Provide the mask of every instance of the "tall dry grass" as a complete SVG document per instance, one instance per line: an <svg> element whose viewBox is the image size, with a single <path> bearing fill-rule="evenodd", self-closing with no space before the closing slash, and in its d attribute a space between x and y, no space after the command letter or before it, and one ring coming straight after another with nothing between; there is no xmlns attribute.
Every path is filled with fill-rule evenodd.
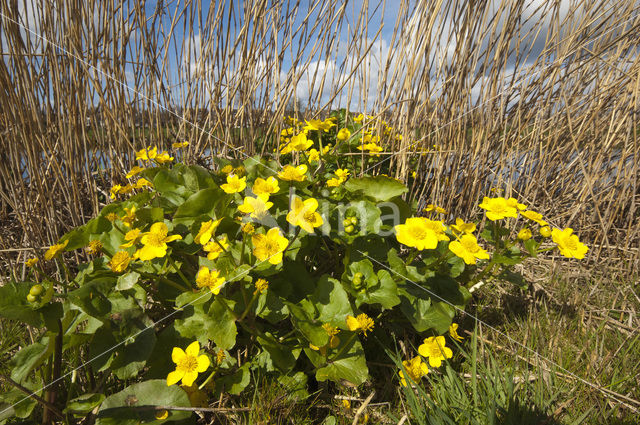
<svg viewBox="0 0 640 425"><path fill-rule="evenodd" d="M185 160L191 162L208 155L240 156L271 152L276 139L257 143L281 128L282 114L296 112L310 118L337 106L381 115L405 136L390 149L397 153L386 160L401 179L415 169L420 177L412 182L412 193L424 201L441 204L459 216L468 216L491 188L501 188L552 218L555 225L575 227L593 248L591 257L623 258L630 269L639 259L640 212L638 123L640 8L634 1L400 1L387 4L365 0L360 4L335 0L214 2L209 8L199 0L160 2L153 8L134 1L1 1L0 8L1 55L0 68L0 218L3 222L0 241L3 256L15 266L31 253L16 248L45 246L98 211L112 182L117 182L132 163L132 151L151 144L167 147L176 140L190 141ZM439 147L417 158L408 145L417 139L424 148Z"/></svg>

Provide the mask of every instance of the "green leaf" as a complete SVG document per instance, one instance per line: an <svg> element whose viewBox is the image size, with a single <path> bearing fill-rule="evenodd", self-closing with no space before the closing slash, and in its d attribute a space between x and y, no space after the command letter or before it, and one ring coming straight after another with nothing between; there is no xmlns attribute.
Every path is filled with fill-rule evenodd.
<svg viewBox="0 0 640 425"><path fill-rule="evenodd" d="M140 274L132 271L122 275L118 277L116 287L117 290L127 290L132 288L138 281Z"/></svg>
<svg viewBox="0 0 640 425"><path fill-rule="evenodd" d="M197 165L192 165L190 166L185 166L183 174L184 184L187 189L194 192L204 189L218 187L215 183L212 175L209 171L202 167Z"/></svg>
<svg viewBox="0 0 640 425"><path fill-rule="evenodd" d="M352 178L346 181L344 187L351 192L356 192L360 191L366 196L381 202L387 201L395 197L399 196L408 191L408 188L398 180L385 176L377 176L375 177L370 177Z"/></svg>
<svg viewBox="0 0 640 425"><path fill-rule="evenodd" d="M196 338L202 346L206 345L209 339L213 340L218 347L224 349L231 349L235 344L235 339L237 334L237 330L233 314L227 310L219 299L215 299L212 303L199 303L188 305L183 310L182 318L175 321L175 328L183 338ZM234 302L227 300L228 307L233 308Z"/></svg>
<svg viewBox="0 0 640 425"><path fill-rule="evenodd" d="M8 365L11 370L11 378L20 384L28 375L31 371L40 365L53 353L54 345L54 339L49 339L49 337L44 337L41 342L37 342L24 348L10 358Z"/></svg>
<svg viewBox="0 0 640 425"><path fill-rule="evenodd" d="M287 399L294 402L304 400L310 396L307 390L307 375L302 372L297 372L292 375L279 375L278 382L284 387Z"/></svg>
<svg viewBox="0 0 640 425"><path fill-rule="evenodd" d="M137 322L137 326L133 327L131 336L125 340L124 344L120 346L116 349L115 358L111 363L110 368L115 375L121 380L134 378L145 365L152 352L156 342L156 336L153 328L143 328L145 323Z"/></svg>
<svg viewBox="0 0 640 425"><path fill-rule="evenodd" d="M199 191L191 196L178 207L174 216L174 223L188 223L193 220L202 215L207 215L211 217L216 216L215 211L217 206L223 204L228 198L224 192L218 188L208 188Z"/></svg>
<svg viewBox="0 0 640 425"><path fill-rule="evenodd" d="M328 277L328 275L323 275L317 283L312 299L319 313L318 319L324 323L329 323L334 326L343 325L347 315L352 315L353 311L350 304L348 295L338 280Z"/></svg>
<svg viewBox="0 0 640 425"><path fill-rule="evenodd" d="M220 299L216 299L211 305L209 311L209 315L213 320L213 325L208 327L207 333L217 346L222 349L228 350L234 347L236 342L237 328L235 322L235 318L231 312L224 305ZM233 309L233 303L230 301L226 301L230 308Z"/></svg>
<svg viewBox="0 0 640 425"><path fill-rule="evenodd" d="M119 425L158 424L175 421L187 420L192 414L191 412L177 411L169 411L169 418L162 420L155 420L155 409L135 409L133 408L160 406L191 407L190 401L185 391L177 385L167 387L166 380L151 380L131 385L123 390L106 398L98 411L96 425Z"/></svg>
<svg viewBox="0 0 640 425"><path fill-rule="evenodd" d="M100 405L106 398L104 394L98 393L88 393L80 396L74 399L70 400L63 412L66 413L72 413L78 415L86 415L92 411L96 407Z"/></svg>
<svg viewBox="0 0 640 425"><path fill-rule="evenodd" d="M330 361L328 365L316 370L316 379L319 381L324 381L328 379L339 383L343 381L347 381L353 385L359 385L365 382L368 378L368 369L362 346L359 340L355 339L348 343L349 347L340 355L340 359L334 361ZM337 350L341 350L343 342Z"/></svg>
<svg viewBox="0 0 640 425"><path fill-rule="evenodd" d="M34 409L38 403L36 400L26 396L25 393L15 388L0 394L0 423L5 423L4 420L14 417L23 418L27 418L31 416ZM27 381L22 383L23 386L37 395L42 396L42 386L41 382L35 381ZM30 424L34 422L26 422Z"/></svg>
<svg viewBox="0 0 640 425"><path fill-rule="evenodd" d="M301 350L298 348L283 344L277 344L274 337L270 334L266 333L267 339L259 336L256 338L264 350L267 351L274 366L282 373L287 373L291 371L295 365L298 357Z"/></svg>
<svg viewBox="0 0 640 425"><path fill-rule="evenodd" d="M18 283L14 282L10 282L0 287L0 317L4 317L8 319L20 321L37 328L42 327L43 323L41 315L36 311L32 307L26 299L30 289L35 283L33 282L24 282Z"/></svg>
<svg viewBox="0 0 640 425"><path fill-rule="evenodd" d="M246 363L235 372L235 373L216 379L216 392L225 392L231 394L238 395L246 388L250 381L250 374L249 363Z"/></svg>
<svg viewBox="0 0 640 425"><path fill-rule="evenodd" d="M400 303L400 299L398 296L398 289L396 283L387 270L379 270L377 274L378 283L372 287L368 287L362 291L358 292L355 303L358 308L362 303L368 304L380 304L384 309L389 309Z"/></svg>

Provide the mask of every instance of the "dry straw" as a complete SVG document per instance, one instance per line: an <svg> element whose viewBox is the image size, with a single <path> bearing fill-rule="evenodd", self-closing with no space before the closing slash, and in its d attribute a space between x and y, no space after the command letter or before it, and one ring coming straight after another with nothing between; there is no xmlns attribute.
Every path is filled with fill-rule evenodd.
<svg viewBox="0 0 640 425"><path fill-rule="evenodd" d="M410 181L412 193L426 203L438 203L459 216L471 217L479 199L495 187L521 199L555 220L554 225L578 228L582 239L593 242L592 258L621 255L631 269L639 260L640 207L637 115L640 83L638 45L640 21L636 2L540 1L400 1L389 4L364 0L361 9L354 11L355 3L334 0L214 2L188 1L159 2L153 10L135 1L41 2L0 1L1 54L0 69L0 191L0 250L48 245L73 226L86 222L106 201L105 193L133 165L132 151L152 144L167 148L176 140L190 141L185 160L192 163L216 155L237 156L272 153L284 114L323 115L336 106L380 115L405 136L385 150L398 153L377 168L391 164L391 172L403 179L415 170L419 178ZM4 265L12 268L25 258L21 251L2 251ZM417 140L423 148L439 148L417 158L407 146Z"/></svg>

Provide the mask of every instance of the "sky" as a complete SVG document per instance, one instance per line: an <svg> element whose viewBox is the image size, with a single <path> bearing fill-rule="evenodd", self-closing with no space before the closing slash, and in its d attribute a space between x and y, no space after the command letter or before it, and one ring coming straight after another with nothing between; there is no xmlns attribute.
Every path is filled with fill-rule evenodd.
<svg viewBox="0 0 640 425"><path fill-rule="evenodd" d="M458 39L454 38L430 40L430 57L419 58L427 46L412 36L425 24L425 9L435 3L410 0L406 32L401 43L393 39L394 27L400 13L399 1L389 0L381 4L377 1L345 0L345 14L341 25L334 24L337 34L336 43L329 49L313 53L309 44L298 52L299 46L294 42L291 50L284 51L278 75L262 66L270 53L265 45L264 57L248 58L257 77L270 79L271 92L259 85L252 87L256 92L275 97L275 86L293 78L297 80L294 96L305 102L318 96L322 103L328 101L336 87L345 85L334 106L345 106L348 102L348 92L365 93L366 99L352 100L350 107L373 109L380 106L380 94L397 88L383 86L383 71L387 62L392 66L410 64L421 66L430 61L448 64ZM159 20L145 22L150 30L166 34L176 16L179 16L168 48L158 48L156 60L167 64L162 81L164 88L169 90L178 105L183 103L185 83L197 78L203 81L205 92L216 89L210 82L233 83L238 77L238 69L243 58L239 47L230 68L223 71L201 54L203 43L208 37L206 23L207 15L221 9L226 17L231 9L235 11L234 18L222 26L222 31L231 33L228 42L232 43L243 24L240 19L245 2L234 0L215 2L202 1L201 19L191 23L193 30L190 35L185 33L184 0L144 1L144 10L147 17L152 16L157 8L164 11ZM361 48L371 48L359 66L364 72L356 72L349 81L340 68L352 69L356 67L355 59L348 51L349 30L365 13L371 22L364 38L360 40ZM524 22L523 33L533 28L544 10L556 3L550 0L525 0L520 19ZM26 27L34 33L41 34L38 3L27 0L18 2L18 13ZM298 27L309 10L311 23L318 21L317 17L331 15L324 1L302 0L292 28ZM520 51L531 49L531 54L525 63L532 63L543 48L546 35L553 22L548 18L540 26L538 34L524 39ZM579 17L583 11L574 0L559 0L557 18L560 23L569 15ZM453 8L446 13L446 2L441 17L444 26L452 27L461 15ZM314 82L315 73L326 75L331 81L320 91L318 81ZM506 76L514 70L515 50L502 70ZM127 65L124 83L133 86L133 65ZM124 2L122 12L128 17L135 9L135 1ZM498 11L502 0L489 0L488 7ZM470 90L477 99L482 76ZM0 34L2 50L7 51L6 37L2 28ZM22 29L21 34L24 39L31 38L32 44L37 37ZM189 46L189 58L179 53L182 45ZM434 74L434 87L431 96L437 96L439 82ZM266 4L272 14L277 8L271 0ZM104 81L107 77L94 70L94 76ZM286 35L281 32L276 36L281 45ZM100 11L96 10L95 23L100 22ZM498 18L497 28L501 28L503 16ZM602 4L615 8L615 1ZM63 11L58 19L69 19ZM130 40L134 41L139 34L134 32ZM295 58L304 58L301 63L295 63ZM130 56L135 57L136 51L132 48ZM511 6L516 3L512 0L505 3ZM43 48L32 46L31 51Z"/></svg>

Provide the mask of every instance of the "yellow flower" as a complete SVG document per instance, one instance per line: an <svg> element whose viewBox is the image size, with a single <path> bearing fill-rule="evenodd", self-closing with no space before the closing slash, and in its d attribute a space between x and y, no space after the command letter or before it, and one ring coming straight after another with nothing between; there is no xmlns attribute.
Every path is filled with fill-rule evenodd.
<svg viewBox="0 0 640 425"><path fill-rule="evenodd" d="M322 152L323 155L326 155L330 152L333 147L333 145L331 144L327 144L327 145L323 147Z"/></svg>
<svg viewBox="0 0 640 425"><path fill-rule="evenodd" d="M471 234L465 234L457 240L450 243L449 248L455 255L463 259L466 264L476 264L476 259L489 259L490 257L487 251L481 248L477 243L477 239Z"/></svg>
<svg viewBox="0 0 640 425"><path fill-rule="evenodd" d="M127 243L120 245L120 249L127 248L128 248L134 245L139 237L141 233L141 229L134 228L126 233L124 237L126 241L129 241Z"/></svg>
<svg viewBox="0 0 640 425"><path fill-rule="evenodd" d="M319 151L314 148L311 148L307 153L309 162L315 162L319 161L320 157L320 155Z"/></svg>
<svg viewBox="0 0 640 425"><path fill-rule="evenodd" d="M147 153L147 149L144 149L144 148L136 152L136 160L149 160L149 157Z"/></svg>
<svg viewBox="0 0 640 425"><path fill-rule="evenodd" d="M459 324L453 323L452 323L449 328L449 333L452 339L456 340L456 341L460 342L464 339L457 333L458 325Z"/></svg>
<svg viewBox="0 0 640 425"><path fill-rule="evenodd" d="M362 122L364 120L365 116L361 113L360 114L352 119L356 122Z"/></svg>
<svg viewBox="0 0 640 425"><path fill-rule="evenodd" d="M286 154L292 151L302 151L307 149L313 145L313 141L307 139L306 134L303 132L299 133L299 134L292 136L289 142L285 145L281 151L282 154Z"/></svg>
<svg viewBox="0 0 640 425"><path fill-rule="evenodd" d="M157 222L152 225L149 232L145 232L141 238L141 242L144 246L136 252L136 257L144 261L163 257L166 255L167 243L173 241L182 239L181 235L176 235L168 236L168 229L165 223L161 222Z"/></svg>
<svg viewBox="0 0 640 425"><path fill-rule="evenodd" d="M306 179L307 166L303 164L296 167L289 165L285 165L282 171L278 173L278 177L282 180L287 181L296 181L300 182Z"/></svg>
<svg viewBox="0 0 640 425"><path fill-rule="evenodd" d="M229 246L226 234L220 240L214 239L211 240L203 246L203 250L208 253L206 257L210 260L214 260L219 257L219 255L223 253Z"/></svg>
<svg viewBox="0 0 640 425"><path fill-rule="evenodd" d="M422 377L428 374L429 370L426 364L422 360L418 355L409 361L403 361L403 365L409 377L412 381L417 383ZM403 372L402 370L398 372L401 379L401 385L405 387L408 385Z"/></svg>
<svg viewBox="0 0 640 425"><path fill-rule="evenodd" d="M210 241L222 219L216 220L210 220L206 222L201 223L199 231L197 235L195 236L194 241L199 244L204 245Z"/></svg>
<svg viewBox="0 0 640 425"><path fill-rule="evenodd" d="M335 174L339 179L343 180L343 181L347 179L350 174L350 171L346 169L337 169L335 172Z"/></svg>
<svg viewBox="0 0 640 425"><path fill-rule="evenodd" d="M102 243L98 240L94 240L90 241L86 248L86 252L89 254L99 254L101 251L103 247Z"/></svg>
<svg viewBox="0 0 640 425"><path fill-rule="evenodd" d="M130 179L131 178L135 176L144 170L146 168L135 165L126 175L126 178Z"/></svg>
<svg viewBox="0 0 640 425"><path fill-rule="evenodd" d="M46 260L50 260L58 256L64 249L67 245L69 241L68 240L64 241L64 242L50 246L48 250L45 253L45 258Z"/></svg>
<svg viewBox="0 0 640 425"><path fill-rule="evenodd" d="M30 258L32 259L28 259L25 263L26 267L32 268L31 267L35 266L35 264L40 260L37 258Z"/></svg>
<svg viewBox="0 0 640 425"><path fill-rule="evenodd" d="M116 199L116 195L119 194L123 187L121 185L117 184L115 186L114 184L110 190L110 199L114 200Z"/></svg>
<svg viewBox="0 0 640 425"><path fill-rule="evenodd" d="M218 365L222 363L226 356L225 351L221 349L216 353L216 362Z"/></svg>
<svg viewBox="0 0 640 425"><path fill-rule="evenodd" d="M422 217L414 217L406 219L405 224L397 225L395 227L396 237L399 242L407 246L413 247L419 250L430 249L434 249L438 246L439 237L430 222L432 221Z"/></svg>
<svg viewBox="0 0 640 425"><path fill-rule="evenodd" d="M578 236L573 233L573 228L568 228L561 230L556 228L552 230L551 234L553 242L555 242L558 246L562 255L568 258L572 258L583 259L588 249L586 245L580 242Z"/></svg>
<svg viewBox="0 0 640 425"><path fill-rule="evenodd" d="M424 210L424 211L428 212L435 211L436 213L445 214L448 212L443 208L433 204L428 204Z"/></svg>
<svg viewBox="0 0 640 425"><path fill-rule="evenodd" d="M434 231L437 237L438 241L447 241L451 239L445 234L446 227L443 221L439 220L431 220L425 218L423 221L425 227Z"/></svg>
<svg viewBox="0 0 640 425"><path fill-rule="evenodd" d="M144 178L139 178L135 185L135 188L140 189L142 189L148 187L152 188L153 186L153 184L148 180Z"/></svg>
<svg viewBox="0 0 640 425"><path fill-rule="evenodd" d="M326 181L328 182L326 183L328 187L336 187L340 186L343 182L344 181L338 178L332 178Z"/></svg>
<svg viewBox="0 0 640 425"><path fill-rule="evenodd" d="M177 142L172 144L172 148L177 149L185 147L189 145L189 142L185 141L183 142Z"/></svg>
<svg viewBox="0 0 640 425"><path fill-rule="evenodd" d="M344 129L339 130L336 137L338 141L343 141L347 140L351 136L351 132L346 128L342 128Z"/></svg>
<svg viewBox="0 0 640 425"><path fill-rule="evenodd" d="M517 236L517 238L523 241L529 240L532 236L532 234L531 230L527 228L524 228L520 230Z"/></svg>
<svg viewBox="0 0 640 425"><path fill-rule="evenodd" d="M241 229L242 231L243 232L249 235L253 234L255 232L255 228L252 223L247 222L249 223L244 224Z"/></svg>
<svg viewBox="0 0 640 425"><path fill-rule="evenodd" d="M328 119L324 121L312 119L311 121L304 120L308 124L303 128L306 130L314 130L328 132L331 127L335 126L335 123L330 119Z"/></svg>
<svg viewBox="0 0 640 425"><path fill-rule="evenodd" d="M542 226L546 226L548 223L544 220L542 219L542 215L539 213L531 210L527 210L525 211L521 211L521 215L528 219L537 223Z"/></svg>
<svg viewBox="0 0 640 425"><path fill-rule="evenodd" d="M239 178L236 174L229 174L226 179L227 183L220 186L224 192L229 194L236 193L240 192L244 190L246 186L246 177Z"/></svg>
<svg viewBox="0 0 640 425"><path fill-rule="evenodd" d="M167 385L171 386L182 380L182 385L191 386L197 378L198 374L204 372L209 368L210 362L209 358L205 355L199 355L200 347L198 342L196 340L187 347L185 351L178 347L174 347L172 353L172 359L176 366L176 370L168 374L167 379Z"/></svg>
<svg viewBox="0 0 640 425"><path fill-rule="evenodd" d="M456 220L456 224L450 226L453 231L459 234L462 233L471 234L476 230L476 226L475 223L465 223L463 219L457 218Z"/></svg>
<svg viewBox="0 0 640 425"><path fill-rule="evenodd" d="M539 229L542 236L546 238L550 237L552 233L550 227L548 226L544 226Z"/></svg>
<svg viewBox="0 0 640 425"><path fill-rule="evenodd" d="M116 213L112 212L105 215L105 218L111 222L113 222L117 220L119 218Z"/></svg>
<svg viewBox="0 0 640 425"><path fill-rule="evenodd" d="M170 156L167 151L164 151L154 156L153 158L156 163L161 164L162 164L173 161L174 157Z"/></svg>
<svg viewBox="0 0 640 425"><path fill-rule="evenodd" d="M125 215L121 217L122 222L126 225L124 226L130 227L135 220L136 218L136 207L135 205L130 208L124 207Z"/></svg>
<svg viewBox="0 0 640 425"><path fill-rule="evenodd" d="M350 316L352 315L347 315L346 319L346 323L347 327L350 331L362 331L364 335L374 327L374 321L364 313L362 313L356 317Z"/></svg>
<svg viewBox="0 0 640 425"><path fill-rule="evenodd" d="M444 336L438 336L436 337L430 337L425 339L423 344L419 346L418 351L421 356L428 358L430 367L440 367L442 360L453 357L451 349L445 346L445 340Z"/></svg>
<svg viewBox="0 0 640 425"><path fill-rule="evenodd" d="M323 220L320 214L315 211L318 207L318 201L314 198L310 198L304 201L298 197L293 197L291 208L286 217L286 220L291 224L295 226L299 226L309 233L314 233L314 228L323 225Z"/></svg>
<svg viewBox="0 0 640 425"><path fill-rule="evenodd" d="M213 294L218 295L220 291L225 282L225 278L220 275L219 271L214 269L212 270L205 266L202 266L196 275L196 283L199 288L208 287Z"/></svg>
<svg viewBox="0 0 640 425"><path fill-rule="evenodd" d="M501 197L493 198L484 197L482 202L479 206L487 211L486 215L489 220L494 221L502 219L506 217L517 217L517 206L512 203L508 202L505 198Z"/></svg>
<svg viewBox="0 0 640 425"><path fill-rule="evenodd" d="M283 237L278 228L272 228L265 234L256 234L252 235L253 253L260 261L264 261L268 260L269 263L276 265L282 262L283 252L290 242L284 237Z"/></svg>
<svg viewBox="0 0 640 425"><path fill-rule="evenodd" d="M278 192L280 188L277 179L273 176L271 176L266 179L258 178L257 177L252 188L252 192L256 195L270 195L274 194Z"/></svg>
<svg viewBox="0 0 640 425"><path fill-rule="evenodd" d="M254 294L261 293L265 292L268 288L269 284L267 280L260 278L262 279L258 279L255 283L255 287L256 289L254 293Z"/></svg>
<svg viewBox="0 0 640 425"><path fill-rule="evenodd" d="M126 251L117 251L113 256L109 262L108 265L113 272L120 273L126 270L131 260L130 254Z"/></svg>
<svg viewBox="0 0 640 425"><path fill-rule="evenodd" d="M517 208L517 210L522 211L527 209L527 206L518 202L515 198L508 198L506 201L509 206Z"/></svg>
<svg viewBox="0 0 640 425"><path fill-rule="evenodd" d="M225 174L227 174L232 173L234 169L232 165L228 164L227 165L223 167L220 171Z"/></svg>
<svg viewBox="0 0 640 425"><path fill-rule="evenodd" d="M259 220L263 218L267 214L269 209L273 206L273 203L268 201L268 195L260 195L256 197L245 197L242 205L238 206L238 210L246 214L250 214L250 217L255 218Z"/></svg>

